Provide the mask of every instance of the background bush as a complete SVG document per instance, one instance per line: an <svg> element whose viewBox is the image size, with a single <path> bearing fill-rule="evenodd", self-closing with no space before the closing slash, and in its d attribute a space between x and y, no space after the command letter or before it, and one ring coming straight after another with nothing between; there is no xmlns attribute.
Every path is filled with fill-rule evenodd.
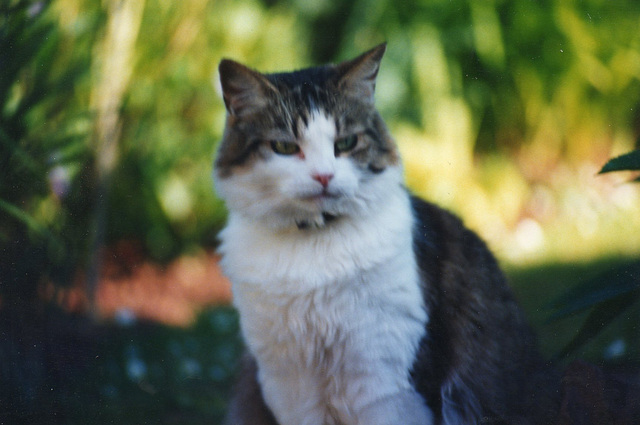
<svg viewBox="0 0 640 425"><path fill-rule="evenodd" d="M630 148L636 140L640 66L640 40L636 30L640 7L636 2L566 1L523 2L501 1L414 1L399 3L384 0L347 2L257 1L221 2L198 0L171 2L148 0L140 4L136 22L117 22L118 28L137 30L122 96L117 101L118 134L115 141L116 161L109 176L105 242L129 238L141 239L152 256L163 260L196 246L215 244L215 235L224 218L224 209L211 190L211 162L222 131L224 111L218 88L216 66L222 56L232 57L264 71L288 69L347 58L384 40L390 42L378 85L378 104L407 156L407 182L418 192L461 211L476 228L484 227L490 241L511 232L527 213L536 187L551 188L558 171L567 165L574 172L585 164L600 167L610 154ZM74 265L92 237L100 159L100 87L111 56L105 54L111 9L91 0L61 0L53 1L11 1L2 14L3 71L1 88L3 153L2 209L3 245L18 239L46 238L26 245L59 247L42 251L47 262L64 263L67 254ZM488 224L490 215L500 219Z"/></svg>

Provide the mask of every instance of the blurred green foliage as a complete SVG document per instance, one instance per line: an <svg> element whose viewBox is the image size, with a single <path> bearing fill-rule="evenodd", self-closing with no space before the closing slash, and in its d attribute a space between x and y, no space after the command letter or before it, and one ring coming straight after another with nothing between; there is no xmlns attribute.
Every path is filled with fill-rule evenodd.
<svg viewBox="0 0 640 425"><path fill-rule="evenodd" d="M49 4L42 2L23 2L6 3L0 7L0 167L2 174L0 181L0 250L4 259L0 270L0 296L31 301L42 276L47 275L59 282L68 282L74 266L87 249L84 242L88 213L85 196L88 189L79 178L90 164L91 155L88 147L87 134L91 126L90 111L76 101L81 95L76 91L87 74L88 58L86 54L69 57L61 64L59 47L63 37L55 23L45 17Z"/></svg>
<svg viewBox="0 0 640 425"><path fill-rule="evenodd" d="M140 17L115 23L120 32L135 31L131 60L122 64L124 92L116 98L116 161L108 176L108 192L99 191L101 85L120 76L104 75L105 62L118 60L118 54L108 51L110 3L90 0L11 1L1 6L0 148L3 177L0 183L0 245L11 267L3 267L3 283L26 275L32 289L43 276L64 284L72 268L86 266L92 247L123 239L141 239L151 257L162 261L201 245L215 245L215 235L225 219L224 207L212 192L211 163L224 125L224 110L218 87L216 65L222 57L232 57L266 72L346 59L386 39L390 43L379 78L377 102L405 154L407 181L411 189L461 213L508 261L528 261L549 245L551 255L571 258L621 250L640 252L639 242L616 230L620 221L637 225L638 196L616 189L614 179L595 185L589 170L597 170L611 153L632 148L639 133L637 108L640 97L640 3L629 0L613 3L600 0L519 2L502 0L409 1L373 0L308 2L300 0L180 1L145 0ZM96 215L104 204L105 240L96 235Z"/></svg>

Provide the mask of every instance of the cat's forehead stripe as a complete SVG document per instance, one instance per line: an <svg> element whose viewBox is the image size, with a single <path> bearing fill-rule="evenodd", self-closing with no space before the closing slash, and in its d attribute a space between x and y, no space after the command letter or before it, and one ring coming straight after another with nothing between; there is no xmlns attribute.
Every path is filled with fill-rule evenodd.
<svg viewBox="0 0 640 425"><path fill-rule="evenodd" d="M336 128L335 121L329 114L324 111L316 109L311 112L307 123L302 132L302 137L310 141L319 141L325 139L329 139L333 141L336 135Z"/></svg>

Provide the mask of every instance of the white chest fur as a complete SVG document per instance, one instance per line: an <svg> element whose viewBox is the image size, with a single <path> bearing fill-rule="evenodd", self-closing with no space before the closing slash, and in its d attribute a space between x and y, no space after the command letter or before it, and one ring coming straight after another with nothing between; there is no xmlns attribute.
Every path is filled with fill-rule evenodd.
<svg viewBox="0 0 640 425"><path fill-rule="evenodd" d="M424 335L427 316L421 294L418 272L412 248L412 217L407 194L398 190L377 212L362 220L341 219L324 229L273 233L231 212L228 225L222 234L223 268L233 282L234 302L239 310L244 337L259 366L259 378L265 399L281 425L387 424L402 423L430 424L429 411L411 388L409 374L420 340ZM414 416L399 420L404 415Z"/></svg>

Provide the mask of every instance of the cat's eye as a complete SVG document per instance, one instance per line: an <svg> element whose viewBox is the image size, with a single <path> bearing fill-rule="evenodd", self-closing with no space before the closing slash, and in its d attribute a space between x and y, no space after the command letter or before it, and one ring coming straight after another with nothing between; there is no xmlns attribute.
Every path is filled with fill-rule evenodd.
<svg viewBox="0 0 640 425"><path fill-rule="evenodd" d="M335 152L337 156L337 154L347 152L355 148L358 141L358 136L356 134L340 138L335 141Z"/></svg>
<svg viewBox="0 0 640 425"><path fill-rule="evenodd" d="M274 152L281 155L292 155L296 154L300 151L300 147L296 143L280 141L270 141L271 147Z"/></svg>

